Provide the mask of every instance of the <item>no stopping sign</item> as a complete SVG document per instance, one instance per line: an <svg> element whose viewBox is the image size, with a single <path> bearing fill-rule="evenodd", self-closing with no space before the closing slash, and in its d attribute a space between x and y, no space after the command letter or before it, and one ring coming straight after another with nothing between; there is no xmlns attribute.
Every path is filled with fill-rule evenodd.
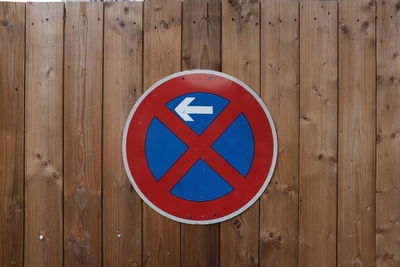
<svg viewBox="0 0 400 267"><path fill-rule="evenodd" d="M169 76L159 81L147 90L134 105L127 120L123 135L123 156L126 172L135 190L148 205L161 214L176 221L193 224L205 224L221 222L239 214L252 205L264 191L272 176L277 156L277 140L275 128L271 116L261 99L246 84L231 76L218 72L206 70L183 71Z"/></svg>

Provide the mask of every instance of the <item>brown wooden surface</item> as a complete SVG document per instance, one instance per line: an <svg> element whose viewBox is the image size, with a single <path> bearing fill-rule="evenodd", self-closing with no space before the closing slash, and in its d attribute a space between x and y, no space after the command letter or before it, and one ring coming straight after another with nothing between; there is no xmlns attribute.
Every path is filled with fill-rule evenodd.
<svg viewBox="0 0 400 267"><path fill-rule="evenodd" d="M203 69L220 70L221 66L221 2L218 0L185 0L182 4L182 67L184 70L195 69Z"/></svg>
<svg viewBox="0 0 400 267"><path fill-rule="evenodd" d="M337 205L337 60L337 2L305 1L300 3L300 115L300 148L299 195L300 199L299 216L299 266L336 266L336 227Z"/></svg>
<svg viewBox="0 0 400 267"><path fill-rule="evenodd" d="M102 110L102 69L103 43L98 41L103 38L103 3L74 3L70 2L65 4L66 10L64 62L64 262L65 266L101 266L102 252L101 196L102 114L97 111Z"/></svg>
<svg viewBox="0 0 400 267"><path fill-rule="evenodd" d="M360 0L341 0L339 7L339 116L339 133L338 138L339 144L338 175L338 266L375 266L375 151L376 119L376 98L375 15L375 6L374 1Z"/></svg>
<svg viewBox="0 0 400 267"><path fill-rule="evenodd" d="M104 3L104 82L103 105L103 266L140 266L142 262L142 207L140 198L133 190L125 172L122 159L122 133L125 122L130 110L142 91L142 3L121 2L117 3Z"/></svg>
<svg viewBox="0 0 400 267"><path fill-rule="evenodd" d="M295 1L280 1L274 0L262 2L261 15L261 95L273 118L278 133L279 156L275 172L267 189L260 200L260 266L296 266L298 257L298 181L299 113L299 4Z"/></svg>
<svg viewBox="0 0 400 267"><path fill-rule="evenodd" d="M26 81L25 106L25 254L25 266L45 266L52 267L63 266L63 179L62 175L63 167L63 36L63 25L64 3L27 3L26 8Z"/></svg>
<svg viewBox="0 0 400 267"><path fill-rule="evenodd" d="M0 266L178 266L331 266L396 266L400 265L399 228L399 115L399 5L396 0L379 1L359 0L323 1L257 0L192 0L148 0L134 3L66 3L40 3L0 3ZM277 169L270 185L259 202L241 215L221 224L204 227L181 225L159 215L142 202L131 186L123 166L121 151L122 130L130 110L142 92L156 81L182 69L204 68L221 70L242 80L259 93L271 112L278 131L279 151Z"/></svg>
<svg viewBox="0 0 400 267"><path fill-rule="evenodd" d="M399 240L400 234L400 191L400 119L400 94L399 90L400 72L400 18L398 1L391 0L378 2L377 9L377 73L378 77L377 82L377 172L376 195L376 252L377 266L382 267L391 267L400 266L400 244Z"/></svg>
<svg viewBox="0 0 400 267"><path fill-rule="evenodd" d="M170 74L181 71L181 2L173 0L149 0L144 3L144 12L146 15L144 18L144 51L143 82L145 90L158 80ZM143 204L143 248L144 266L180 266L180 224L161 215L156 212L146 204Z"/></svg>
<svg viewBox="0 0 400 267"><path fill-rule="evenodd" d="M205 69L220 70L221 62L220 54L221 50L221 3L216 0L187 0L183 2L182 11L182 67L184 70L193 69ZM219 266L219 224L200 226L181 224L181 266Z"/></svg>
<svg viewBox="0 0 400 267"><path fill-rule="evenodd" d="M25 4L19 3L3 3L0 3L0 256L0 266L23 266L24 218L23 212L24 207L24 102L25 30Z"/></svg>
<svg viewBox="0 0 400 267"><path fill-rule="evenodd" d="M258 94L260 94L260 3L256 0L242 0L236 1L222 0L222 72L232 75L241 80L251 87ZM259 262L259 200L248 209L240 215L221 224L220 257L220 262L221 266L257 266Z"/></svg>

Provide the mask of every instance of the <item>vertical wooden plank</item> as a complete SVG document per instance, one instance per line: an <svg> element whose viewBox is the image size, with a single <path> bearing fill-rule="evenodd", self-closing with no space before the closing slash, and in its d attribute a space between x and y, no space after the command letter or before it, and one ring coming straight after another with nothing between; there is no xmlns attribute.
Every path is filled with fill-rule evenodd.
<svg viewBox="0 0 400 267"><path fill-rule="evenodd" d="M102 241L101 214L101 187L102 115L100 111L102 107L102 67L103 45L101 41L103 37L103 3L77 3L67 2L66 7L64 70L64 201L64 266L101 266L102 251L101 247Z"/></svg>
<svg viewBox="0 0 400 267"><path fill-rule="evenodd" d="M337 2L305 1L300 4L300 111L300 160L299 183L300 206L299 213L299 266L336 266L336 232L337 210L337 65Z"/></svg>
<svg viewBox="0 0 400 267"><path fill-rule="evenodd" d="M389 1L379 1L377 7L377 70L378 74L377 83L377 172L376 195L376 231L377 266L383 267L384 266L400 266L400 205L400 140L400 94L399 90L400 70L400 20L399 5L398 1L391 0Z"/></svg>
<svg viewBox="0 0 400 267"><path fill-rule="evenodd" d="M376 118L376 87L375 28L375 2L366 0L341 0L339 7L339 158L338 215L338 266L375 266L375 150Z"/></svg>
<svg viewBox="0 0 400 267"><path fill-rule="evenodd" d="M258 0L239 0L235 1L223 0L222 5L222 71L226 73L234 76L247 84L258 94L260 94L260 4ZM256 201L250 208L240 215L228 221L221 223L221 241L220 255L221 266L237 266L241 265L250 266L256 266L259 262L259 201Z"/></svg>
<svg viewBox="0 0 400 267"><path fill-rule="evenodd" d="M184 70L195 69L207 69L220 70L221 62L220 54L221 28L221 2L218 0L183 0L182 35L182 65ZM219 224L215 224L206 226L200 226L181 224L181 266L219 266Z"/></svg>
<svg viewBox="0 0 400 267"><path fill-rule="evenodd" d="M153 83L166 76L181 70L181 2L174 0L145 0L144 35L144 64L143 68L144 72L144 89L149 88ZM164 217L153 210L144 203L143 210L143 248L144 266L180 266L180 224Z"/></svg>
<svg viewBox="0 0 400 267"><path fill-rule="evenodd" d="M272 0L262 2L261 17L261 95L271 114L278 132L279 156L274 175L267 190L262 196L260 202L260 266L296 266L298 257L298 178L299 126L299 6L298 1Z"/></svg>
<svg viewBox="0 0 400 267"><path fill-rule="evenodd" d="M24 86L24 67L25 45L25 4L21 3L6 3L2 2L0 6L0 112L0 233L0 266L23 266L23 235L24 223L23 212L24 190Z"/></svg>
<svg viewBox="0 0 400 267"><path fill-rule="evenodd" d="M103 266L140 266L142 261L142 213L141 200L132 188L123 166L121 146L123 128L130 110L142 91L142 2L120 2L118 3L105 3L104 50L104 74L103 119L103 254Z"/></svg>
<svg viewBox="0 0 400 267"><path fill-rule="evenodd" d="M208 69L220 71L221 66L221 4L220 0L186 0L183 2L182 13L182 67L184 70L195 69Z"/></svg>
<svg viewBox="0 0 400 267"><path fill-rule="evenodd" d="M62 189L63 127L63 26L64 3L26 3L26 78L25 119L25 173L26 177L25 186L25 266L45 266L54 267L63 265L63 200Z"/></svg>

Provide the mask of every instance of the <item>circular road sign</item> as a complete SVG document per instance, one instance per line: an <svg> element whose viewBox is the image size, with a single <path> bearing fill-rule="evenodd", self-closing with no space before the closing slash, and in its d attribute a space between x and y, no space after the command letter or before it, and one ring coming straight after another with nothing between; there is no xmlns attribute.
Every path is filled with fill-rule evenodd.
<svg viewBox="0 0 400 267"><path fill-rule="evenodd" d="M125 126L123 136L123 159L127 174L135 190L146 203L157 212L175 221L192 224L207 224L220 222L236 216L252 205L260 196L266 188L272 176L277 158L277 136L271 116L263 102L246 84L227 74L208 70L195 70L176 73L157 82L146 91L135 104L130 113Z"/></svg>

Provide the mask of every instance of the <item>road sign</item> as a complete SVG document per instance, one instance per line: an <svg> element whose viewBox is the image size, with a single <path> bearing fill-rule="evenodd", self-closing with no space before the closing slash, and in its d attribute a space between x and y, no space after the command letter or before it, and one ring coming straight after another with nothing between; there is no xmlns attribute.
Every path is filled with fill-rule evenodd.
<svg viewBox="0 0 400 267"><path fill-rule="evenodd" d="M126 123L123 135L123 158L126 171L135 190L148 205L161 214L176 221L193 224L207 224L220 222L236 216L252 205L261 195L271 179L277 158L277 137L272 119L264 103L247 85L235 78L223 73L206 70L194 70L173 74L157 82L144 93L132 108Z"/></svg>

